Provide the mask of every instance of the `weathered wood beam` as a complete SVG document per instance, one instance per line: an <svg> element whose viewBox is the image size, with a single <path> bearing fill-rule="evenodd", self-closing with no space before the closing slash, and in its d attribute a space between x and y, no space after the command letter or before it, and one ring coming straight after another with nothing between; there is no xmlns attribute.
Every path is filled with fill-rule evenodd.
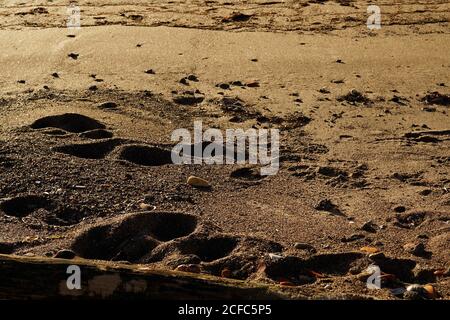
<svg viewBox="0 0 450 320"><path fill-rule="evenodd" d="M67 260L43 257L28 257L0 254L0 299L87 299L92 298L115 299L215 299L282 299L287 297L267 285L251 284L247 282L210 276L201 274L193 274L174 271L158 270L141 265L131 265L102 261L95 261L80 259ZM71 265L79 266L81 289L68 290L67 281L75 272L66 273Z"/></svg>

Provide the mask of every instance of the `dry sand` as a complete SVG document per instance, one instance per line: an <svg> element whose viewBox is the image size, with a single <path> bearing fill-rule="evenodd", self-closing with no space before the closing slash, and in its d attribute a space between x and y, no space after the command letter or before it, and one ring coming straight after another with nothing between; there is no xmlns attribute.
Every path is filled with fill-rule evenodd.
<svg viewBox="0 0 450 320"><path fill-rule="evenodd" d="M368 297L396 299L390 290L414 283L432 283L441 298L449 299L450 207L450 28L450 3L443 1L412 2L401 0L381 3L383 29L370 32L366 26L366 1L240 1L236 4L223 1L115 1L80 1L83 29L74 31L66 29L66 1L0 1L0 125L0 253L54 255L59 249L70 249L84 258L128 261L172 269L181 264L199 264L203 272L246 280L296 285L287 289L312 297ZM276 176L259 177L256 170L238 170L245 166L172 165L166 153L173 146L169 136L175 128L192 129L194 120L202 120L206 128L277 128L281 130L281 167ZM378 264L385 274L382 290L367 290L364 273L370 263ZM205 178L213 185L210 190L198 190L185 183L190 174ZM177 98L193 93L198 103L182 105ZM383 253L371 256L362 249L379 251ZM197 77L182 84L180 80L191 75ZM62 119L45 117L69 113Z"/></svg>

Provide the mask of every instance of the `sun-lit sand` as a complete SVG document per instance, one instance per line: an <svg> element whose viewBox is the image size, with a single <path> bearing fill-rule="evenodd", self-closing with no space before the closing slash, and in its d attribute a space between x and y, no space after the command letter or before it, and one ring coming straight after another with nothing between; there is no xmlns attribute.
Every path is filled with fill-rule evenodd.
<svg viewBox="0 0 450 320"><path fill-rule="evenodd" d="M79 0L82 27L78 30L67 29L67 3L63 1L0 1L0 253L21 255L52 256L64 248L83 258L138 263L157 268L204 273L256 283L280 284L303 297L408 298L391 293L390 289L431 283L440 296L430 297L449 299L450 197L450 4L441 1L380 3L382 23L380 30L368 30L366 1L237 1L234 5L227 1L95 1L96 6ZM258 165L173 165L171 158L171 132L182 127L193 131L194 121L201 120L205 129L280 129L280 167L277 175L261 176ZM367 289L365 271L370 264L378 265L386 276L381 290ZM196 188L185 182L191 175L206 180L211 188Z"/></svg>

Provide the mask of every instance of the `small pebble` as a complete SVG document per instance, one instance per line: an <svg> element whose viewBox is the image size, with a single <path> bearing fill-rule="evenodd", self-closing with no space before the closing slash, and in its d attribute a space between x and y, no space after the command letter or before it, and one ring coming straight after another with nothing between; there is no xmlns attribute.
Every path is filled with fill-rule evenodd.
<svg viewBox="0 0 450 320"><path fill-rule="evenodd" d="M403 296L404 299L413 300L422 300L428 298L430 298L430 294L428 290L432 291L431 290L428 286L426 290L424 286L423 286L416 284L411 284L413 285L409 285L406 289L406 291ZM433 291L431 292L434 292L434 288L432 289Z"/></svg>
<svg viewBox="0 0 450 320"><path fill-rule="evenodd" d="M346 242L351 242L365 238L365 236L361 234L353 234L348 237L345 237L341 239L341 242L348 243Z"/></svg>
<svg viewBox="0 0 450 320"><path fill-rule="evenodd" d="M297 243L294 244L294 248L300 250L306 250L312 253L315 253L316 251L316 249L311 245L310 244L297 242Z"/></svg>
<svg viewBox="0 0 450 320"><path fill-rule="evenodd" d="M234 81L233 81L230 83L234 86L241 86L241 87L245 85L240 81L238 80Z"/></svg>
<svg viewBox="0 0 450 320"><path fill-rule="evenodd" d="M432 190L428 189L426 189L419 192L419 194L423 196L427 196L431 194L432 192Z"/></svg>
<svg viewBox="0 0 450 320"><path fill-rule="evenodd" d="M396 206L395 208L394 206L394 211L398 213L402 213L406 211L406 208L403 206Z"/></svg>
<svg viewBox="0 0 450 320"><path fill-rule="evenodd" d="M79 56L79 54L77 53L71 53L67 55L69 56L67 57L73 58L71 59L77 60Z"/></svg>
<svg viewBox="0 0 450 320"><path fill-rule="evenodd" d="M187 180L187 184L188 184L194 187L201 188L209 188L210 186L209 182L207 180L194 176L190 176Z"/></svg>
<svg viewBox="0 0 450 320"><path fill-rule="evenodd" d="M188 75L187 78L190 82L191 81L198 82L199 81L197 77L198 76L196 76L192 74L190 75Z"/></svg>
<svg viewBox="0 0 450 320"><path fill-rule="evenodd" d="M423 289L421 285L415 284L411 284L413 285L409 285L406 290L409 291L423 292L422 291Z"/></svg>
<svg viewBox="0 0 450 320"><path fill-rule="evenodd" d="M321 199L318 204L316 204L314 208L319 211L324 211L329 212L336 215L343 215L343 213L339 210L338 206L328 199Z"/></svg>
<svg viewBox="0 0 450 320"><path fill-rule="evenodd" d="M269 253L268 255L271 260L275 261L283 259L283 256L281 255L276 254L272 253Z"/></svg>
<svg viewBox="0 0 450 320"><path fill-rule="evenodd" d="M174 270L178 271L194 273L200 273L201 270L199 265L195 264L183 264L181 265L180 265Z"/></svg>
<svg viewBox="0 0 450 320"><path fill-rule="evenodd" d="M368 222L364 223L362 227L360 228L364 231L372 233L376 233L377 229L377 225L371 221L366 221Z"/></svg>
<svg viewBox="0 0 450 320"><path fill-rule="evenodd" d="M254 82L247 83L246 86L251 88L260 87L260 86L259 82L254 81Z"/></svg>
<svg viewBox="0 0 450 320"><path fill-rule="evenodd" d="M375 247L365 246L359 249L361 250L361 251L366 253L373 254L378 252L381 251L377 248Z"/></svg>
<svg viewBox="0 0 450 320"><path fill-rule="evenodd" d="M218 84L218 87L224 90L226 90L230 89L230 85L226 83L220 83L222 84Z"/></svg>
<svg viewBox="0 0 450 320"><path fill-rule="evenodd" d="M433 299L437 297L437 293L434 287L430 284L427 284L423 286L423 288L426 292L429 298Z"/></svg>
<svg viewBox="0 0 450 320"><path fill-rule="evenodd" d="M154 210L155 208L155 206L144 203L140 203L139 206L140 209L146 211Z"/></svg>
<svg viewBox="0 0 450 320"><path fill-rule="evenodd" d="M416 256L424 256L426 253L425 247L423 243L408 243L403 246L403 247L405 251Z"/></svg>

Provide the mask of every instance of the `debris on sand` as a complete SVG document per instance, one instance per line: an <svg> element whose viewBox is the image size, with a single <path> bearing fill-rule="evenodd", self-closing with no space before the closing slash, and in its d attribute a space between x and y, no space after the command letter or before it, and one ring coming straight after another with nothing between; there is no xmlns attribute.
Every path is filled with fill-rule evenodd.
<svg viewBox="0 0 450 320"><path fill-rule="evenodd" d="M407 229L412 229L417 227L423 223L427 217L428 213L427 212L419 211L413 211L411 212L406 212L398 214L397 214L395 223L393 224L396 226Z"/></svg>
<svg viewBox="0 0 450 320"><path fill-rule="evenodd" d="M337 205L334 204L331 200L327 199L323 199L319 201L319 202L314 208L319 211L324 211L329 212L335 215L338 215L342 216L344 215L340 210Z"/></svg>
<svg viewBox="0 0 450 320"><path fill-rule="evenodd" d="M423 289L427 292L427 296L430 298L436 298L438 296L438 292L437 294L436 290L433 285L429 284L427 284L423 286Z"/></svg>
<svg viewBox="0 0 450 320"><path fill-rule="evenodd" d="M193 273L200 273L201 271L201 269L199 265L197 264L180 264L175 270L177 271Z"/></svg>
<svg viewBox="0 0 450 320"><path fill-rule="evenodd" d="M401 213L406 211L406 207L404 206L399 205L399 206L394 207L394 211L398 213Z"/></svg>
<svg viewBox="0 0 450 320"><path fill-rule="evenodd" d="M303 250L307 251L311 253L315 253L318 251L311 245L306 243L302 243L298 242L294 244L294 248L298 250Z"/></svg>
<svg viewBox="0 0 450 320"><path fill-rule="evenodd" d="M191 74L186 77L187 79L187 80L195 82L198 82L199 80L197 76L192 74Z"/></svg>
<svg viewBox="0 0 450 320"><path fill-rule="evenodd" d="M246 181L258 181L264 178L264 176L262 176L257 168L251 168L243 167L245 168L236 169L229 175L233 178Z"/></svg>
<svg viewBox="0 0 450 320"><path fill-rule="evenodd" d="M241 81L239 80L236 80L225 83L220 83L216 84L216 88L217 87L224 90L231 90L231 88L232 86L239 87L243 88L247 86L248 87L259 87L259 83L257 82L252 82L245 84Z"/></svg>
<svg viewBox="0 0 450 320"><path fill-rule="evenodd" d="M192 105L201 103L204 99L204 95L199 95L192 91L185 91L181 94L177 94L173 97L173 101L178 104L185 105Z"/></svg>
<svg viewBox="0 0 450 320"><path fill-rule="evenodd" d="M300 112L296 112L286 117L284 127L284 129L293 129L297 128L302 127L310 123L312 119Z"/></svg>
<svg viewBox="0 0 450 320"><path fill-rule="evenodd" d="M410 285L406 288L406 292L403 294L403 298L409 300L418 300L433 299L437 297L437 295L436 291L432 285L429 284L422 286L423 285L413 284L411 285Z"/></svg>
<svg viewBox="0 0 450 320"><path fill-rule="evenodd" d="M238 12L235 12L228 17L224 17L222 20L222 22L245 22L251 19L253 15L249 14L246 14Z"/></svg>
<svg viewBox="0 0 450 320"><path fill-rule="evenodd" d="M343 237L340 241L346 243L356 241L362 239L363 239L366 237L362 234L353 234L347 237Z"/></svg>
<svg viewBox="0 0 450 320"><path fill-rule="evenodd" d="M227 83L220 83L216 85L216 87L220 87L219 88L224 90L228 90L230 89L230 85Z"/></svg>
<svg viewBox="0 0 450 320"><path fill-rule="evenodd" d="M395 95L389 100L397 104L405 106L406 105L407 105L408 100L407 98L396 95Z"/></svg>
<svg viewBox="0 0 450 320"><path fill-rule="evenodd" d="M27 12L20 12L16 13L16 15L21 16L30 15L43 14L47 14L49 13L47 9L43 7L36 7Z"/></svg>
<svg viewBox="0 0 450 320"><path fill-rule="evenodd" d="M247 83L246 86L251 88L260 87L260 86L259 82L255 81L254 81Z"/></svg>
<svg viewBox="0 0 450 320"><path fill-rule="evenodd" d="M372 221L368 221L362 225L361 230L371 233L376 233L377 231L378 226L374 223Z"/></svg>
<svg viewBox="0 0 450 320"><path fill-rule="evenodd" d="M73 58L71 59L77 60L79 56L79 54L77 53L71 53L67 55L69 56L67 57Z"/></svg>
<svg viewBox="0 0 450 320"><path fill-rule="evenodd" d="M434 104L438 105L449 106L450 104L450 95L440 94L442 93L436 92L431 92L423 97L421 100L422 101L428 104Z"/></svg>
<svg viewBox="0 0 450 320"><path fill-rule="evenodd" d="M139 206L140 209L144 211L150 211L156 209L156 207L152 205L150 205L146 203L140 203Z"/></svg>
<svg viewBox="0 0 450 320"><path fill-rule="evenodd" d="M425 246L423 243L419 242L420 243L406 243L403 247L405 251L413 255L420 257L426 257L430 255L430 252L429 252L425 250Z"/></svg>
<svg viewBox="0 0 450 320"><path fill-rule="evenodd" d="M368 254L374 254L380 252L380 250L378 248L369 246L365 246L361 248L360 247L360 251L364 252Z"/></svg>
<svg viewBox="0 0 450 320"><path fill-rule="evenodd" d="M231 97L224 97L221 101L221 106L223 111L228 112L243 112L244 108L243 101L240 99L236 97L235 98Z"/></svg>
<svg viewBox="0 0 450 320"><path fill-rule="evenodd" d="M47 14L49 13L47 9L43 7L39 7L32 9L30 12L33 14Z"/></svg>
<svg viewBox="0 0 450 320"><path fill-rule="evenodd" d="M347 102L354 105L359 103L361 104L368 105L372 104L372 101L366 96L360 92L354 89L345 95L339 97L336 99L340 102L346 101Z"/></svg>
<svg viewBox="0 0 450 320"><path fill-rule="evenodd" d="M128 18L132 20L137 22L141 22L144 18L142 15L136 14L131 14L133 15L129 15Z"/></svg>
<svg viewBox="0 0 450 320"><path fill-rule="evenodd" d="M194 176L190 176L187 180L187 184L188 184L194 187L201 188L209 188L210 186L209 182L206 180L199 177Z"/></svg>
<svg viewBox="0 0 450 320"><path fill-rule="evenodd" d="M330 177L336 177L341 175L343 176L347 176L347 174L346 172L336 168L328 166L319 166L318 168L317 166L316 172L319 174Z"/></svg>
<svg viewBox="0 0 450 320"><path fill-rule="evenodd" d="M262 116L261 113L250 106L246 105L240 98L227 96L224 97L218 102L223 112L228 113L232 115L231 122L244 122L248 120L255 119Z"/></svg>

